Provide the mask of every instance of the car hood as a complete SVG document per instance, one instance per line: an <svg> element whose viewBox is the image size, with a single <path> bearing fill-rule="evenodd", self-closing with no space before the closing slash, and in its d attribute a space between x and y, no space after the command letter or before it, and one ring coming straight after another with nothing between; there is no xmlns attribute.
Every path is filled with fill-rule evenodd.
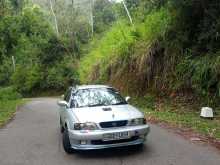
<svg viewBox="0 0 220 165"><path fill-rule="evenodd" d="M143 113L142 113L134 107L130 105L126 104L127 105L120 105L106 106L92 107L78 108L72 109L72 111L75 116L78 120L78 122L84 123L85 122L93 122L98 123L108 121L127 120L137 118L141 118L143 117ZM112 109L110 110L104 110L107 108Z"/></svg>

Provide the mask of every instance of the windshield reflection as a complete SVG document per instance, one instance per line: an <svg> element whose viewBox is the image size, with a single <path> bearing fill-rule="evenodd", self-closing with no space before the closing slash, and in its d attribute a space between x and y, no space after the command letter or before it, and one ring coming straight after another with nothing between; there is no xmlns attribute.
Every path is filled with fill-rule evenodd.
<svg viewBox="0 0 220 165"><path fill-rule="evenodd" d="M71 107L79 108L82 107L90 107L103 106L116 105L127 104L127 103L123 97L117 92L113 89L109 88L98 88L96 89L82 89L77 91L72 97L71 103Z"/></svg>

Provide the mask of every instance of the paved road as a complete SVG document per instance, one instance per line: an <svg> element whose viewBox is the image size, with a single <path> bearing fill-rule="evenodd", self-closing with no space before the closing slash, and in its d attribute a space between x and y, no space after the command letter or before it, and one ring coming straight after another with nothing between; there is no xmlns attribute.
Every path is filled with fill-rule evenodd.
<svg viewBox="0 0 220 165"><path fill-rule="evenodd" d="M4 128L0 130L0 165L77 165L152 165L220 165L220 153L215 149L210 147L193 144L183 139L182 138L156 126L152 125L152 130L148 141L143 150L137 150L129 148L121 149L115 149L98 151L82 152L71 155L66 154L63 150L61 142L61 136L59 132L59 123L56 103L56 99L42 99L37 99L23 106L22 109L17 112L15 119Z"/></svg>

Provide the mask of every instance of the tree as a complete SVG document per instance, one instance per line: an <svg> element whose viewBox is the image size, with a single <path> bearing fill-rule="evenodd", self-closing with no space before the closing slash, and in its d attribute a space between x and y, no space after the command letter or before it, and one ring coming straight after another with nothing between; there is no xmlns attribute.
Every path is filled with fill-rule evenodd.
<svg viewBox="0 0 220 165"><path fill-rule="evenodd" d="M17 14L22 11L23 8L26 1L24 0L9 0L13 8L13 9L15 12Z"/></svg>
<svg viewBox="0 0 220 165"><path fill-rule="evenodd" d="M113 3L108 0L96 0L94 6L94 28L95 32L99 33L107 29L107 27L111 25L112 22L116 19L113 7Z"/></svg>

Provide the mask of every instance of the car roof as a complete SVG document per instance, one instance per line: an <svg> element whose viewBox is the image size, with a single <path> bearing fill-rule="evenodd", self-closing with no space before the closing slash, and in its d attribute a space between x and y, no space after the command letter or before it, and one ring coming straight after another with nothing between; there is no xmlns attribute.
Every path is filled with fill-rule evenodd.
<svg viewBox="0 0 220 165"><path fill-rule="evenodd" d="M104 85L82 85L75 87L78 89L91 89L104 88L112 88L112 87Z"/></svg>

